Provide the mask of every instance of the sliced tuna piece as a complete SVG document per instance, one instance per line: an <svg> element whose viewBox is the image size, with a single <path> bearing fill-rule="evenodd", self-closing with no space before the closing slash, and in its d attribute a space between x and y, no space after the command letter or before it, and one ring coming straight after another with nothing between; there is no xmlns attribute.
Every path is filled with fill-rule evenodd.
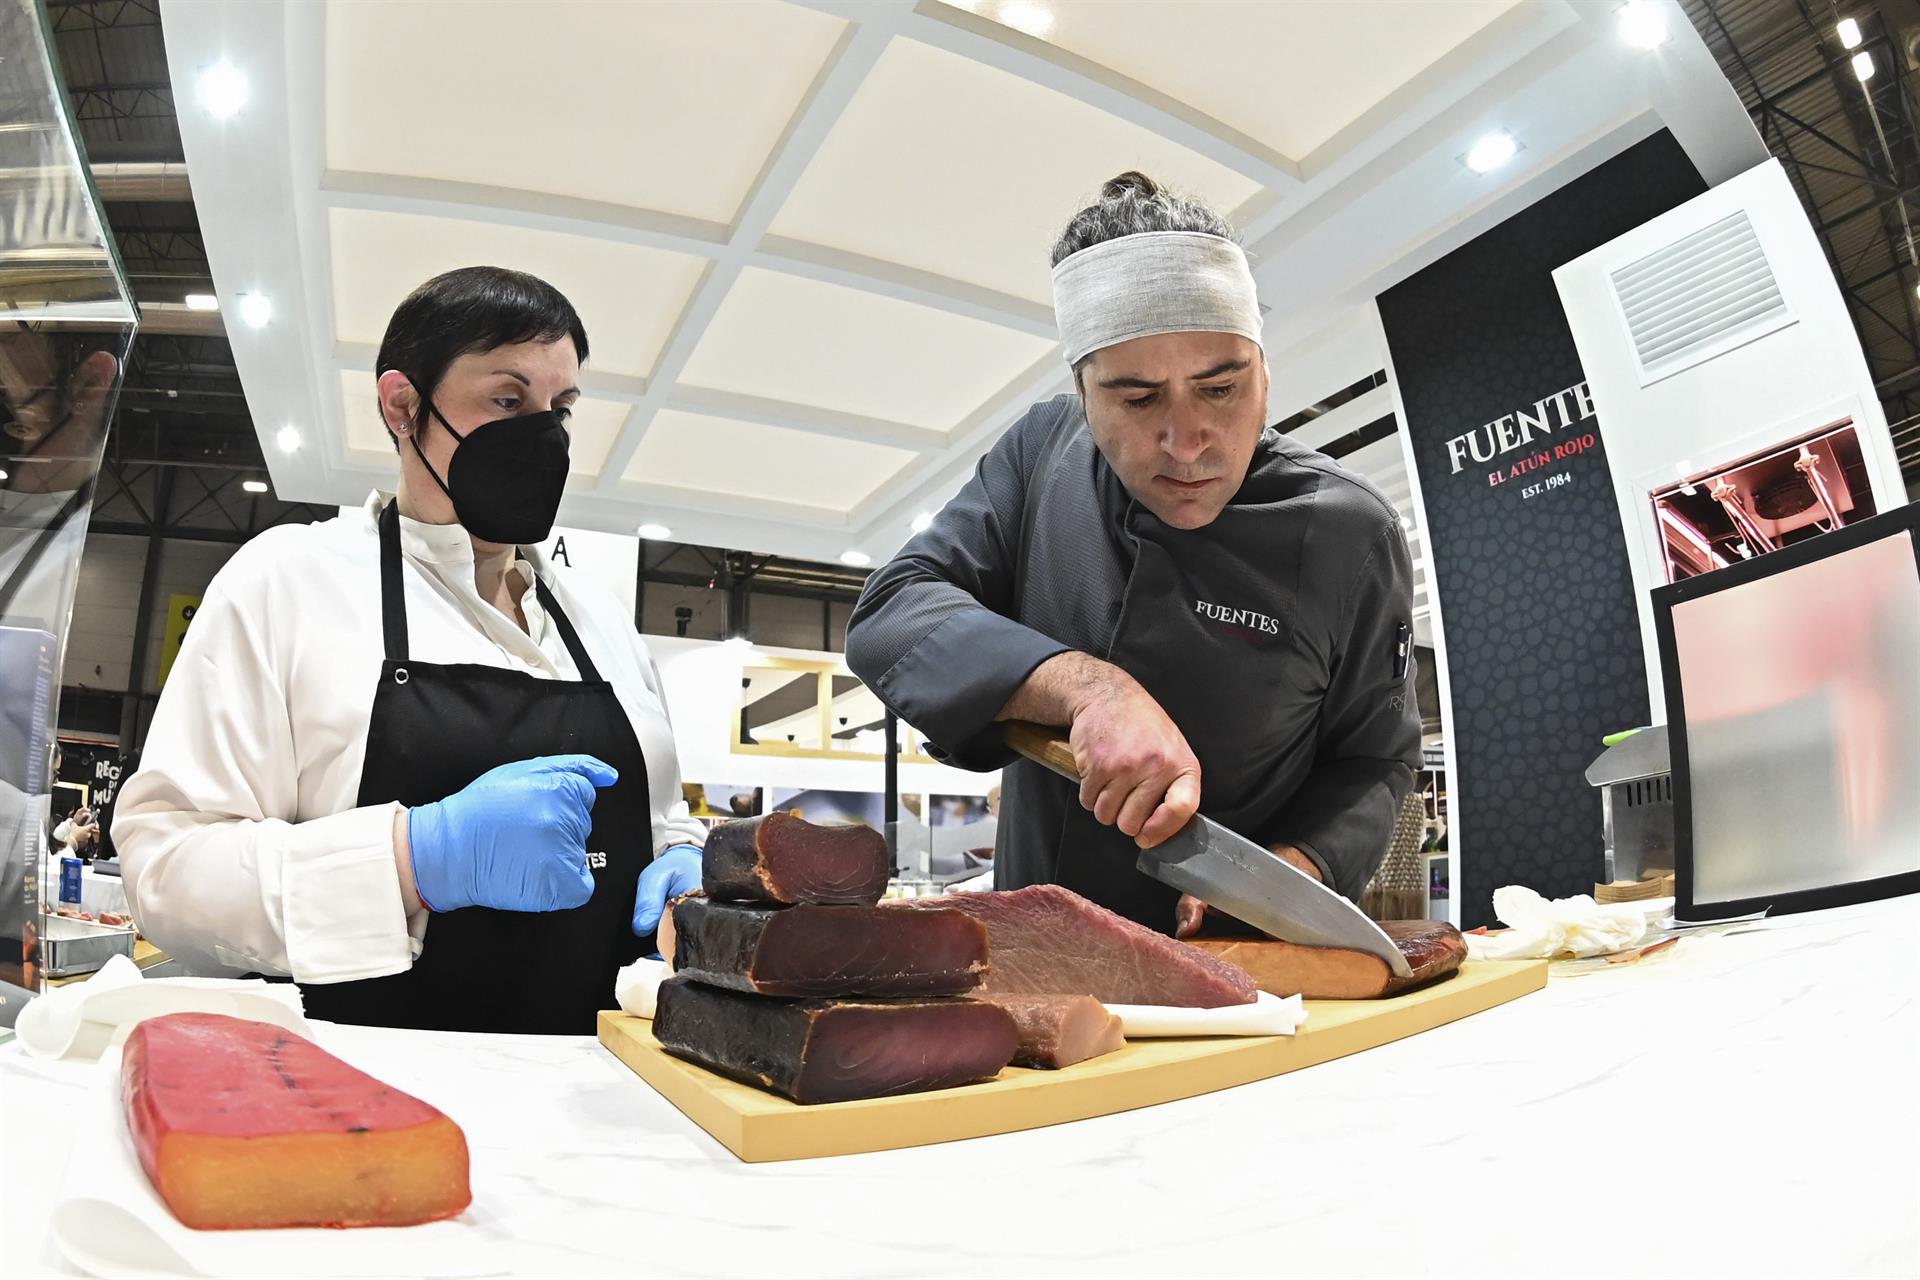
<svg viewBox="0 0 1920 1280"><path fill-rule="evenodd" d="M1368 953L1339 948L1309 946L1265 938L1195 938L1194 945L1244 968L1263 989L1275 995L1330 999L1374 999L1394 995L1453 974L1466 958L1466 945L1457 928L1445 921L1414 920L1383 922L1381 926L1409 962L1412 978L1396 978L1382 959Z"/></svg>
<svg viewBox="0 0 1920 1280"><path fill-rule="evenodd" d="M1121 1019L1090 995L1004 995L981 997L1006 1010L1013 1019L1020 1040L1013 1065L1046 1069L1061 1069L1125 1047Z"/></svg>

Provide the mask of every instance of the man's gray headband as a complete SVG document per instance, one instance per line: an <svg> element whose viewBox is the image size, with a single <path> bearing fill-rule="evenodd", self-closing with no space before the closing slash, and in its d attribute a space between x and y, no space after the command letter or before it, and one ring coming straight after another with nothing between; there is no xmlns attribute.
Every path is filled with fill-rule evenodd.
<svg viewBox="0 0 1920 1280"><path fill-rule="evenodd" d="M1242 248L1223 237L1194 232L1152 232L1124 236L1075 252L1053 267L1052 278L1056 318L1069 365L1102 348L1140 337L1176 332L1209 331L1235 333L1261 344L1261 323L1254 282Z"/></svg>

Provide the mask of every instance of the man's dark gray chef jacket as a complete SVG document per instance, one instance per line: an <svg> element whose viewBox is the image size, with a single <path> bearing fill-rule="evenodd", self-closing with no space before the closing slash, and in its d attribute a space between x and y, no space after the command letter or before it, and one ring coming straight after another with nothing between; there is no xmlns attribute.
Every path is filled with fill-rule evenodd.
<svg viewBox="0 0 1920 1280"><path fill-rule="evenodd" d="M1202 811L1262 845L1295 844L1319 865L1328 884L1356 899L1382 859L1421 750L1412 668L1410 556L1395 510L1376 490L1329 459L1269 429L1261 436L1243 486L1214 523L1192 532L1171 529L1130 496L1094 444L1077 397L1066 395L1035 406L984 456L972 481L893 560L873 574L849 622L848 664L898 715L924 733L938 757L972 770L1006 767L994 878L999 889L1056 882L1155 929L1171 930L1176 893L1137 871L1133 841L1080 808L1075 785L1011 755L994 717L1033 670L1056 652L1079 649L1123 667L1157 700L1186 737L1202 767Z"/></svg>

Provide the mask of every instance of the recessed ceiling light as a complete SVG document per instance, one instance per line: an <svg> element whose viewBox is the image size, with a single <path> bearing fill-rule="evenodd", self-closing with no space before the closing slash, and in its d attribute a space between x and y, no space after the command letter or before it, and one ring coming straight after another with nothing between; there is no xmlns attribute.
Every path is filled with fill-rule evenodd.
<svg viewBox="0 0 1920 1280"><path fill-rule="evenodd" d="M1518 152L1520 146L1511 134L1502 131L1489 134L1477 141L1464 158L1464 163L1474 172L1484 174L1494 171L1509 162Z"/></svg>
<svg viewBox="0 0 1920 1280"><path fill-rule="evenodd" d="M659 523L645 523L638 526L637 533L641 539L650 540L668 540L672 535L670 528Z"/></svg>
<svg viewBox="0 0 1920 1280"><path fill-rule="evenodd" d="M215 295L207 293L190 293L185 296L184 302L188 308L195 311L212 312L218 310L218 300Z"/></svg>
<svg viewBox="0 0 1920 1280"><path fill-rule="evenodd" d="M840 557L841 562L852 567L868 567L872 562L871 555L856 549L851 549L842 553Z"/></svg>
<svg viewBox="0 0 1920 1280"><path fill-rule="evenodd" d="M1044 37L1054 24L1054 14L1043 5L1027 0L1010 0L1000 8L1000 20L1006 25L1036 38Z"/></svg>
<svg viewBox="0 0 1920 1280"><path fill-rule="evenodd" d="M257 494L266 494L269 490L269 486L266 482L258 480L244 480L242 486L246 492Z"/></svg>
<svg viewBox="0 0 1920 1280"><path fill-rule="evenodd" d="M238 301L238 309L241 320L250 327L259 328L266 326L271 320L273 313L272 301L263 294L254 293L240 295Z"/></svg>
<svg viewBox="0 0 1920 1280"><path fill-rule="evenodd" d="M1629 0L1618 13L1618 30L1623 41L1631 47L1650 50L1663 44L1670 38L1666 14L1652 0Z"/></svg>
<svg viewBox="0 0 1920 1280"><path fill-rule="evenodd" d="M923 532L931 526L934 518L932 514L923 512L914 517L910 526L913 533L917 534Z"/></svg>
<svg viewBox="0 0 1920 1280"><path fill-rule="evenodd" d="M226 119L237 113L244 105L248 97L249 89L246 77L229 63L218 63L202 71L197 86L199 100L203 108L217 119Z"/></svg>
<svg viewBox="0 0 1920 1280"><path fill-rule="evenodd" d="M284 453L292 453L297 452L303 443L300 431L292 426L284 426L276 433L276 445Z"/></svg>
<svg viewBox="0 0 1920 1280"><path fill-rule="evenodd" d="M1864 50L1853 55L1852 68L1857 78L1863 83L1871 79L1875 73L1875 64L1871 54Z"/></svg>
<svg viewBox="0 0 1920 1280"><path fill-rule="evenodd" d="M0 481L4 481L8 478L8 474L4 469L0 469Z"/></svg>
<svg viewBox="0 0 1920 1280"><path fill-rule="evenodd" d="M1857 20L1849 17L1838 21L1835 30L1845 49L1856 49L1861 45L1863 37Z"/></svg>

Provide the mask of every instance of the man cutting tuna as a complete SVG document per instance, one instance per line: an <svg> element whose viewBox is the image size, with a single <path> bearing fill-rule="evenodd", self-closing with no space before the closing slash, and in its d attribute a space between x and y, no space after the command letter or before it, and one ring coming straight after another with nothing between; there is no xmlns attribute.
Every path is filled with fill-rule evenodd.
<svg viewBox="0 0 1920 1280"><path fill-rule="evenodd" d="M1379 865L1421 749L1411 663L1411 560L1395 510L1369 484L1266 426L1268 380L1254 280L1230 227L1218 214L1131 172L1107 182L1099 200L1072 219L1052 250L1055 311L1075 391L1032 407L991 449L966 487L868 583L848 628L850 667L950 762L980 771L1006 766L995 867L997 889L1056 882L1148 926L1186 936L1198 928L1205 907L1136 870L1135 852L1173 836L1199 809L1354 899ZM1076 785L1012 755L1000 732L1010 719L1066 728L1083 781Z"/></svg>

